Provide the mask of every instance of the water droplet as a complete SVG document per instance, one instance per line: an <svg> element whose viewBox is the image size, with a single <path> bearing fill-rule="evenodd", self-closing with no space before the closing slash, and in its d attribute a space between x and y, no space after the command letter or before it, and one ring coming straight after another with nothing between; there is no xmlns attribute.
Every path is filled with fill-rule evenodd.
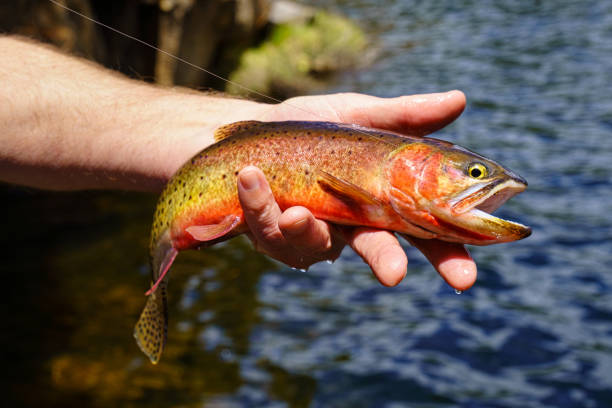
<svg viewBox="0 0 612 408"><path fill-rule="evenodd" d="M220 356L222 360L228 362L233 360L233 354L230 350L226 349L225 349L221 351Z"/></svg>
<svg viewBox="0 0 612 408"><path fill-rule="evenodd" d="M455 289L455 293L458 295L462 294L463 292L461 290Z"/></svg>
<svg viewBox="0 0 612 408"><path fill-rule="evenodd" d="M331 264L329 265L333 264L334 261L332 260L327 260L325 261L327 264Z"/></svg>
<svg viewBox="0 0 612 408"><path fill-rule="evenodd" d="M307 268L302 268L297 270L299 270L299 271L304 273L307 272Z"/></svg>

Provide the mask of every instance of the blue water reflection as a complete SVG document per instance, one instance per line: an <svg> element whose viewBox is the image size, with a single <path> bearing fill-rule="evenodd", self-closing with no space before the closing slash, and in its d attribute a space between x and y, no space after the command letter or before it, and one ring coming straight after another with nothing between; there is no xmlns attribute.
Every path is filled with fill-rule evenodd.
<svg viewBox="0 0 612 408"><path fill-rule="evenodd" d="M523 242L471 250L480 265L478 285L464 294L455 295L411 249L411 272L399 288L390 289L377 286L350 253L332 267L315 267L306 276L282 273L265 275L260 283L263 324L255 331L252 352L290 371L311 374L317 381L314 406L605 406L612 401L612 294L610 288L612 265L612 98L609 91L612 80L612 4L603 1L499 2L453 1L429 2L399 1L341 1L335 5L377 33L383 52L374 67L344 79L336 89L373 93L384 96L459 88L467 92L469 106L461 120L437 136L456 141L504 163L529 180L529 190L506 205L499 215L534 226L534 235Z"/></svg>

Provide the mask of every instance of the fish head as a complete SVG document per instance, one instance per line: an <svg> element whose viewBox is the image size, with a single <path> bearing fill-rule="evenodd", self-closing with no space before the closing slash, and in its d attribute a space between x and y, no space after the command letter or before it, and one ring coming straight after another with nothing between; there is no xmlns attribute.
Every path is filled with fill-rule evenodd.
<svg viewBox="0 0 612 408"><path fill-rule="evenodd" d="M527 183L524 179L512 171L493 161L459 146L440 140L425 138L421 141L406 144L395 151L389 161L388 172L390 199L393 208L408 222L434 234L439 239L476 245L484 245L519 240L530 235L532 229L519 223L497 217L491 214L510 198L526 189Z"/></svg>

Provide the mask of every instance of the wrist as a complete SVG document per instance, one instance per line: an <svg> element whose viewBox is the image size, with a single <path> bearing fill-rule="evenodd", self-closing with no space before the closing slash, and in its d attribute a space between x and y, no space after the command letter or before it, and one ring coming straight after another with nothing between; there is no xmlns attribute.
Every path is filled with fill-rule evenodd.
<svg viewBox="0 0 612 408"><path fill-rule="evenodd" d="M236 121L261 119L269 109L270 105L239 99L235 99L220 95L208 95L181 88L166 89L162 88L155 88L155 94L148 100L144 115L136 120L127 118L123 120L138 123L138 135L130 139L125 147L124 162L139 179L138 185L124 186L124 188L152 191L159 191L174 173L188 160L200 151L213 143L214 132L219 126Z"/></svg>
<svg viewBox="0 0 612 408"><path fill-rule="evenodd" d="M86 189L122 189L152 191L160 190L175 171L192 156L213 142L214 130L221 125L241 120L261 119L272 106L245 100L228 98L221 95L208 95L180 88L164 88L129 79L89 62L62 54L53 48L17 38L0 36L0 51L9 57L0 60L0 75L3 85L0 89L0 180L41 188L69 190Z"/></svg>

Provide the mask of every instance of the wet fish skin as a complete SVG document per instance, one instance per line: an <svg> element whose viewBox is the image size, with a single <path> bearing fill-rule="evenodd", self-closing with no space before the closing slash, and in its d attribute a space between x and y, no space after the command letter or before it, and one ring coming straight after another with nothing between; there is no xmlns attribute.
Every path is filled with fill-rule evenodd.
<svg viewBox="0 0 612 408"><path fill-rule="evenodd" d="M134 331L138 345L154 364L158 361L166 341L167 321L166 300L167 272L178 251L208 246L246 232L247 228L237 195L237 174L246 165L255 165L263 171L281 210L297 205L305 206L318 218L345 225L362 225L395 231L407 236L481 245L512 241L530 235L528 227L492 216L488 213L527 186L524 180L495 162L453 144L436 139L404 135L362 127L324 122L264 122L250 121L235 123L219 128L214 136L217 142L197 154L174 175L160 197L154 218L150 244L152 279L151 295ZM469 174L470 166L480 166L486 177L475 178Z"/></svg>

